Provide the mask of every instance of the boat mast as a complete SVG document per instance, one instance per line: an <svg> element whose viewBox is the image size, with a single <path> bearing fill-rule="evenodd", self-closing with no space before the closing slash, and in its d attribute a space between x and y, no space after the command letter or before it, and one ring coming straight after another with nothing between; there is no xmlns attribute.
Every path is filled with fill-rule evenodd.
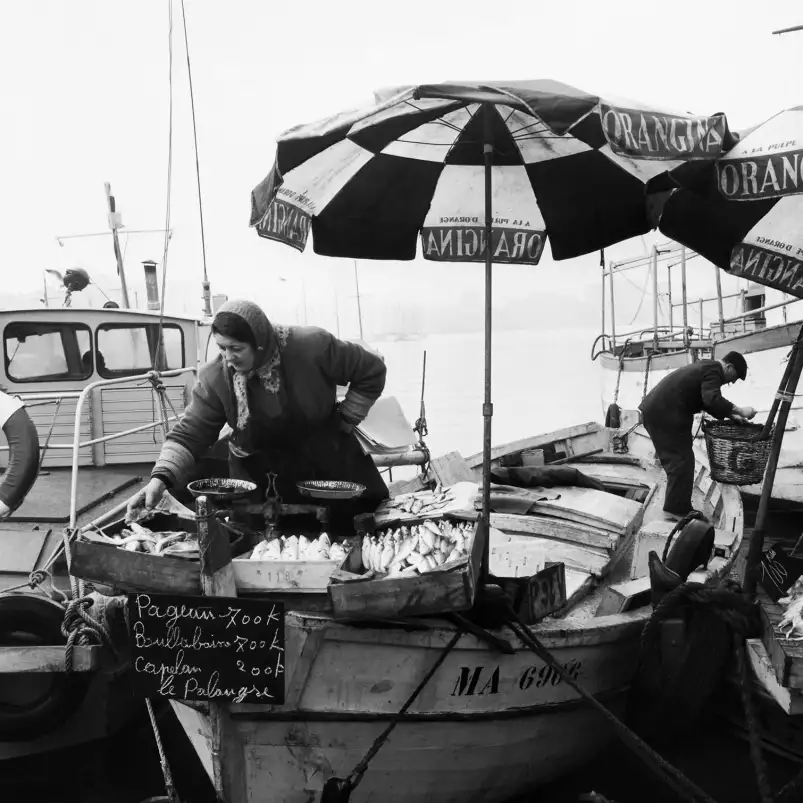
<svg viewBox="0 0 803 803"><path fill-rule="evenodd" d="M121 219L120 215L116 210L115 198L111 194L110 185L107 181L104 185L107 201L109 214L108 219L113 238L113 244L117 267L117 271L120 278L123 307L130 308L130 305L126 281L122 256L120 249L118 235L118 229L121 225Z"/></svg>

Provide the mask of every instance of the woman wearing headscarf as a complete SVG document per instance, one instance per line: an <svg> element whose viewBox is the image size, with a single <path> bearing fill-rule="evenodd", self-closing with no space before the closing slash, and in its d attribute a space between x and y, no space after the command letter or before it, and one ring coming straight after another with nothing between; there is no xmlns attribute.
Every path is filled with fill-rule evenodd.
<svg viewBox="0 0 803 803"><path fill-rule="evenodd" d="M230 476L253 481L265 491L268 471L276 474L276 490L285 502L301 501L295 483L307 480L340 480L360 483L366 487L362 499L369 508L388 496L387 488L371 458L363 452L352 429L362 421L385 387L386 367L382 359L358 345L340 340L321 328L272 325L260 307L247 300L225 302L213 319L212 334L221 354L201 368L190 401L179 423L169 432L147 486L129 501L128 518L156 506L167 488L180 488L190 477L196 462L217 440L223 426L228 423L232 430L229 441ZM337 405L336 387L349 385L345 398Z"/></svg>

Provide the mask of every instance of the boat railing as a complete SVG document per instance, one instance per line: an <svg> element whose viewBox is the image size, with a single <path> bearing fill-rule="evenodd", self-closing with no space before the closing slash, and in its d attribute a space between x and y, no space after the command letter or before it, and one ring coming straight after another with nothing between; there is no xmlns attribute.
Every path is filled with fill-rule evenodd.
<svg viewBox="0 0 803 803"><path fill-rule="evenodd" d="M665 349L681 338L685 350L710 346L716 340L764 328L766 324L765 312L782 307L786 323L786 307L803 299L786 297L780 302L750 308L751 297L755 295L749 288L723 294L719 267L712 266L716 283L716 295L689 298L687 291L686 263L700 255L676 244L669 243L653 247L648 255L603 265L601 289L602 334L597 337L592 348L592 360L602 353L627 356L628 344L640 343L647 349L651 340L654 353ZM652 326L625 333L617 332L614 284L615 274L638 268L648 268L652 282ZM740 298L742 312L725 317L723 301ZM668 325L659 325L660 296L665 296L668 303ZM680 267L680 300L673 300L673 268ZM658 273L660 264L666 267L666 289L659 293ZM706 319L706 310L716 303L715 312ZM675 322L678 311L682 317L681 323ZM645 284L644 297L650 294Z"/></svg>
<svg viewBox="0 0 803 803"><path fill-rule="evenodd" d="M79 467L79 458L81 450L103 443L119 439L144 431L161 427L166 438L169 424L181 417L174 411L173 415L163 415L151 422L121 431L81 441L81 419L85 404L93 392L99 388L135 382L148 382L158 391L162 379L180 376L188 373L197 374L197 368L189 367L160 372L155 370L139 375L98 380L87 385L80 391L55 394L45 393L35 393L21 397L27 407L48 404L59 404L65 400L75 400L73 441L69 443L46 444L47 449L72 450L69 527L71 531L75 528L77 517L77 496Z"/></svg>

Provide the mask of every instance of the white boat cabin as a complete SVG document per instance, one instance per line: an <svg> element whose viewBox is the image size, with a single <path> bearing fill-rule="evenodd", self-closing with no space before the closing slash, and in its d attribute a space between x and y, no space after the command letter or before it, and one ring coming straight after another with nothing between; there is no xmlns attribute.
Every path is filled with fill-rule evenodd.
<svg viewBox="0 0 803 803"><path fill-rule="evenodd" d="M160 419L160 400L152 384L140 378L154 368L162 372L182 368L196 368L205 360L210 337L209 324L189 317L164 316L161 326L158 312L113 308L77 309L67 308L0 311L3 346L3 385L6 391L23 399L40 435L40 446L44 451L43 468L71 465L76 405L81 390L98 381L138 376L136 381L97 388L91 392L82 412L80 438L82 443L132 429ZM159 453L163 433L150 429L81 449L80 465L98 467L113 464L153 463ZM181 416L194 381L194 374L189 371L182 375L164 379L167 396L176 413ZM2 452L3 466L8 453ZM168 415L174 415L168 404Z"/></svg>

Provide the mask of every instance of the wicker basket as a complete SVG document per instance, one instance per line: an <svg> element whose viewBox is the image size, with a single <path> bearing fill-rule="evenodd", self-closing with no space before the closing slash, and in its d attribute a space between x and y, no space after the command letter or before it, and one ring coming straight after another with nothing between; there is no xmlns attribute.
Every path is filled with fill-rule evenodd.
<svg viewBox="0 0 803 803"><path fill-rule="evenodd" d="M758 437L764 428L762 424L739 423L732 421L718 421L704 420L703 426L711 477L718 482L735 485L747 485L756 484L762 481L771 450L773 426L766 438Z"/></svg>

